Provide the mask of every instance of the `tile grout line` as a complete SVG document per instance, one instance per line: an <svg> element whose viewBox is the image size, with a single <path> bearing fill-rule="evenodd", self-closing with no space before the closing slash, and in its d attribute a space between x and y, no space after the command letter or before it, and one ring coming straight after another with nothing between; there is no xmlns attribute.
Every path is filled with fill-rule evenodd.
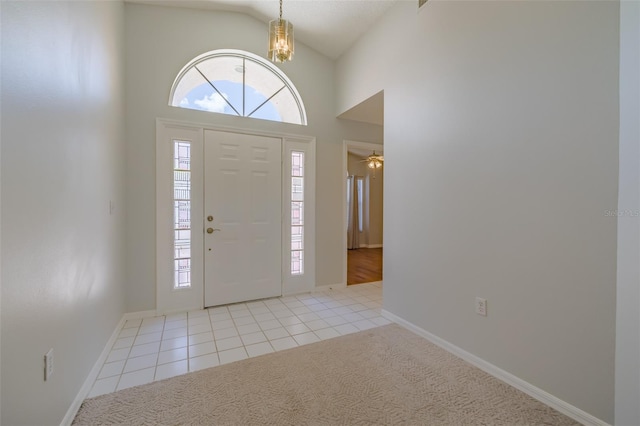
<svg viewBox="0 0 640 426"><path fill-rule="evenodd" d="M118 376L118 379L115 386L114 391L117 391L119 385L123 374L132 349L135 344L135 341L138 335L142 321L141 321L139 325L137 327L136 334L137 335L133 336L133 341L127 353L127 357L123 360L124 362L122 369L122 370ZM125 322L122 327L123 327L120 331L119 334L125 329L126 323L126 322ZM101 368L104 368L104 364L103 367ZM129 320L126 321L128 322ZM106 366L106 361L105 364ZM95 382L94 385L95 387Z"/></svg>
<svg viewBox="0 0 640 426"><path fill-rule="evenodd" d="M162 339L164 335L165 331L166 323L166 315L162 315L163 321L163 327L158 345L158 350L156 354L156 360L154 368L154 377L153 381L157 381L158 367L159 358L161 351Z"/></svg>
<svg viewBox="0 0 640 426"><path fill-rule="evenodd" d="M116 391L124 375L150 368L154 368L154 375L152 380L156 382L163 342L170 340L165 340L168 322L186 321L186 329L185 344L187 372L191 372L192 364L191 336L210 333L215 352L201 356L215 354L218 361L217 365L221 365L219 354L220 353L219 340L215 336L216 331L232 329L241 343L239 347L230 349L242 348L246 357L252 358L247 346L266 344L272 352L279 352L272 342L282 339L290 339L298 347L312 342L300 344L295 336L308 335L314 336L315 341L320 341L383 325L373 320L381 317L381 296L377 293L381 292L381 285L366 288L348 289L337 291L314 293L283 298L266 299L277 301L277 303L268 303L261 301L245 303L237 310L248 311L248 315L233 317L228 304L224 312L230 317L232 326L214 331L214 321L211 317L214 313L212 308L203 309L197 316L190 316L188 311L184 313L184 319L180 316L171 321L165 315L151 319L148 332L144 334L139 334L144 328L144 319L140 319L136 327L135 336L130 336L133 340L124 359L112 362L123 362L123 368L120 374L102 378L107 379L117 376ZM158 349L149 354L131 357L134 347L155 342L135 344L139 337L155 333L159 333ZM155 354L155 364L151 366L137 369L125 373L124 370L128 362L136 358ZM246 345L239 328L244 325L256 325L258 330L244 335L256 333L261 333L266 340ZM207 324L208 331L193 334L189 334L190 318L194 319L206 316L207 320L202 325ZM295 325L280 322L284 318L293 318L307 330L294 335L288 328ZM275 329L283 329L287 337L270 338L266 332ZM262 329L262 324L269 321L275 321L279 326L266 329ZM324 330L331 330L334 335L323 339L319 333ZM322 321L324 326L315 330L308 325L317 321ZM339 317L342 324L334 325L326 320ZM251 318L252 323L239 325L240 318ZM273 318L258 321L256 316L268 314ZM276 313L286 310L289 315L276 317ZM333 316L317 315L323 311L330 311ZM338 328L344 328L350 326L349 332L343 334ZM162 328L156 332L152 329L162 322ZM182 360L171 360L161 365L177 363ZM118 333L119 336L126 327L126 321ZM163 352L179 350L181 348L171 348ZM359 305L357 311L349 306ZM344 307L341 314L334 311ZM342 315L351 315L352 319L347 319ZM283 306L285 309L275 309L276 306ZM365 316L360 312L371 311ZM364 322L360 327L354 324ZM103 379L95 379L94 387L98 381ZM205 341L194 345L209 343ZM296 310L300 313L293 312L297 308L305 308ZM104 362L102 369L109 363ZM177 330L183 327L172 327ZM310 318L304 321L303 317ZM194 326L201 325L197 322Z"/></svg>

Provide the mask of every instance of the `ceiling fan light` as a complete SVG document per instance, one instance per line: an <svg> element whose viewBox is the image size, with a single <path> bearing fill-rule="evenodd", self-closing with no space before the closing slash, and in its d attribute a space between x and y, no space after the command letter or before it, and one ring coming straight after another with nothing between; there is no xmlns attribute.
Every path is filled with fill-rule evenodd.
<svg viewBox="0 0 640 426"><path fill-rule="evenodd" d="M380 160L376 159L373 159L368 162L368 167L372 169L380 168L382 166L382 162Z"/></svg>

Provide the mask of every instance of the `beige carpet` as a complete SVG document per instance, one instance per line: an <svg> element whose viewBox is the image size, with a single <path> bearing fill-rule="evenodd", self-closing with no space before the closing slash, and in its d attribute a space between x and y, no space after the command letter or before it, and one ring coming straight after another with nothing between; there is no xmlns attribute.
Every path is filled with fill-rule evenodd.
<svg viewBox="0 0 640 426"><path fill-rule="evenodd" d="M476 368L396 324L370 330L164 380L89 399L84 402L73 423L77 425L254 425L370 425L374 424L435 425L574 425L578 423Z"/></svg>

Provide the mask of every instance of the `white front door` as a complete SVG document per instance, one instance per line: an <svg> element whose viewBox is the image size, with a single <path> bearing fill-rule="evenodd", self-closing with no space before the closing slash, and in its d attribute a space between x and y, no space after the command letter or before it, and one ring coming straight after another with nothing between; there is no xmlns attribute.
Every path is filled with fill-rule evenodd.
<svg viewBox="0 0 640 426"><path fill-rule="evenodd" d="M205 130L204 135L204 297L205 307L282 295L281 261L282 217L281 213L282 199L281 156L282 140L278 138Z"/></svg>

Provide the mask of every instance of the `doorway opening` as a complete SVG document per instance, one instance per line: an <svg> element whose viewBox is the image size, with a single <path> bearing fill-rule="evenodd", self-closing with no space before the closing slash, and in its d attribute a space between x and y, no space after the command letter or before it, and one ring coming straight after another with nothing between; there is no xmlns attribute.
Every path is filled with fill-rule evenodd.
<svg viewBox="0 0 640 426"><path fill-rule="evenodd" d="M344 200L345 204L345 284L350 285L375 282L381 282L383 278L383 171L384 167L370 168L366 160L373 152L381 155L383 151L382 145L351 141L344 141L344 159L346 179Z"/></svg>

